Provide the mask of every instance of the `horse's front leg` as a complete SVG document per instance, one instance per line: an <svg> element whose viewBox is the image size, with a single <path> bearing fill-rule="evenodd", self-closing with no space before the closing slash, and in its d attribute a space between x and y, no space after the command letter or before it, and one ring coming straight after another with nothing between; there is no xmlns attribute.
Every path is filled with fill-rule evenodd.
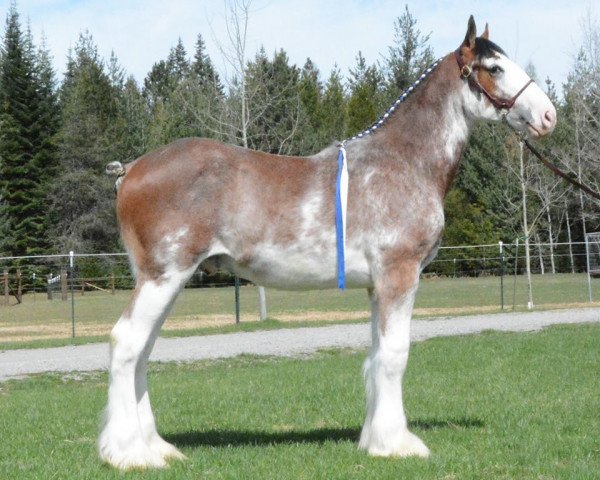
<svg viewBox="0 0 600 480"><path fill-rule="evenodd" d="M375 289L371 291L373 347L364 367L367 401L367 415L362 429L359 446L370 454L380 456L416 456L427 457L430 451L421 440L409 431L403 406L402 391L402 378L407 364L410 341L410 322L420 268L418 262L395 265L394 271L389 271L377 279Z"/></svg>

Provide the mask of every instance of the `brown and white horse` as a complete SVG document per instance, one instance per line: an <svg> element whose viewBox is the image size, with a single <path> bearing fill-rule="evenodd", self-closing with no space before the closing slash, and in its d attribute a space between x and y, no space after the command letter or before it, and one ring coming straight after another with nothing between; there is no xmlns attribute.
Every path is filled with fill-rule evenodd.
<svg viewBox="0 0 600 480"><path fill-rule="evenodd" d="M122 236L138 278L132 300L112 330L109 393L104 425L98 442L101 459L121 469L165 466L168 460L184 456L158 435L151 409L146 378L147 361L167 312L181 288L198 267L226 269L261 285L287 289L327 288L336 287L335 188L338 150L334 145L311 157L284 157L253 151L205 139L183 139L146 155L123 167L117 197L117 211ZM429 456L429 450L418 437L408 431L402 400L402 379L409 353L411 315L420 273L436 253L444 223L443 204L474 122L479 120L506 121L515 128L537 138L553 131L557 114L550 100L504 52L488 39L488 31L478 38L472 16L465 39L456 52L448 54L374 134L346 142L349 180L347 209L346 276L349 288L367 288L372 304L372 350L365 364L367 412L358 447L376 456Z"/></svg>

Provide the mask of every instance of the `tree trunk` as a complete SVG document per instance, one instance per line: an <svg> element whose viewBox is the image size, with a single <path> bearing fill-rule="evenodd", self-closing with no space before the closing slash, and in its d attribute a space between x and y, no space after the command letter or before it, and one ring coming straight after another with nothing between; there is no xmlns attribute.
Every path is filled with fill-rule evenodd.
<svg viewBox="0 0 600 480"><path fill-rule="evenodd" d="M573 252L572 245L572 238L571 231L569 214L568 210L568 206L566 201L565 199L565 204L566 222L568 238L569 251L569 255L571 268L571 273L574 274L575 272L575 265Z"/></svg>
<svg viewBox="0 0 600 480"><path fill-rule="evenodd" d="M260 320L262 321L267 319L267 312L266 293L265 288L261 286L258 286L259 311L260 316Z"/></svg>
<svg viewBox="0 0 600 480"><path fill-rule="evenodd" d="M576 117L576 123L575 136L577 152L577 180L582 184L581 154L580 137L579 125ZM586 238L587 233L587 229L585 215L585 208L583 192L580 188L579 190L580 212L582 224L583 237Z"/></svg>
<svg viewBox="0 0 600 480"><path fill-rule="evenodd" d="M530 247L529 234L530 236L527 213L527 197L525 173L524 160L524 147L522 142L519 142L520 175L522 195L523 219L523 230L525 238L526 269L528 290L528 300L527 309L533 309L533 296L532 289L531 268Z"/></svg>
<svg viewBox="0 0 600 480"><path fill-rule="evenodd" d="M539 266L540 266L540 272L543 276L545 273L545 268L543 255L543 251L542 247L541 240L538 234L536 232L535 237L535 239L537 246Z"/></svg>
<svg viewBox="0 0 600 480"><path fill-rule="evenodd" d="M551 273L554 274L556 273L554 254L553 233L552 227L550 209L548 204L546 210L548 225L548 239L549 243L550 255Z"/></svg>

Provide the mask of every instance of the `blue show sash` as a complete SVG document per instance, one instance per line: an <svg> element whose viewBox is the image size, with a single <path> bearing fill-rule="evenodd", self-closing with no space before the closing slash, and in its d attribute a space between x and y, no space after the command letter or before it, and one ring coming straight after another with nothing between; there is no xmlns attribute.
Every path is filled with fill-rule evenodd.
<svg viewBox="0 0 600 480"><path fill-rule="evenodd" d="M341 146L339 151L338 162L338 168L336 184L336 199L335 203L336 221L336 236L337 258L337 272L338 288L344 290L346 285L345 272L345 257L346 235L346 218L348 187L348 173L345 148Z"/></svg>

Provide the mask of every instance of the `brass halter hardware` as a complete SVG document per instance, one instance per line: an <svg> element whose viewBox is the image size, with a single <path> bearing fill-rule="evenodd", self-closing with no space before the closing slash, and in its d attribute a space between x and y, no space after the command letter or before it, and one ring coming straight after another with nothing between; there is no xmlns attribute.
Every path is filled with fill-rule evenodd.
<svg viewBox="0 0 600 480"><path fill-rule="evenodd" d="M466 79L467 79L471 76L473 71L471 67L468 65L464 64L461 68L461 76Z"/></svg>

